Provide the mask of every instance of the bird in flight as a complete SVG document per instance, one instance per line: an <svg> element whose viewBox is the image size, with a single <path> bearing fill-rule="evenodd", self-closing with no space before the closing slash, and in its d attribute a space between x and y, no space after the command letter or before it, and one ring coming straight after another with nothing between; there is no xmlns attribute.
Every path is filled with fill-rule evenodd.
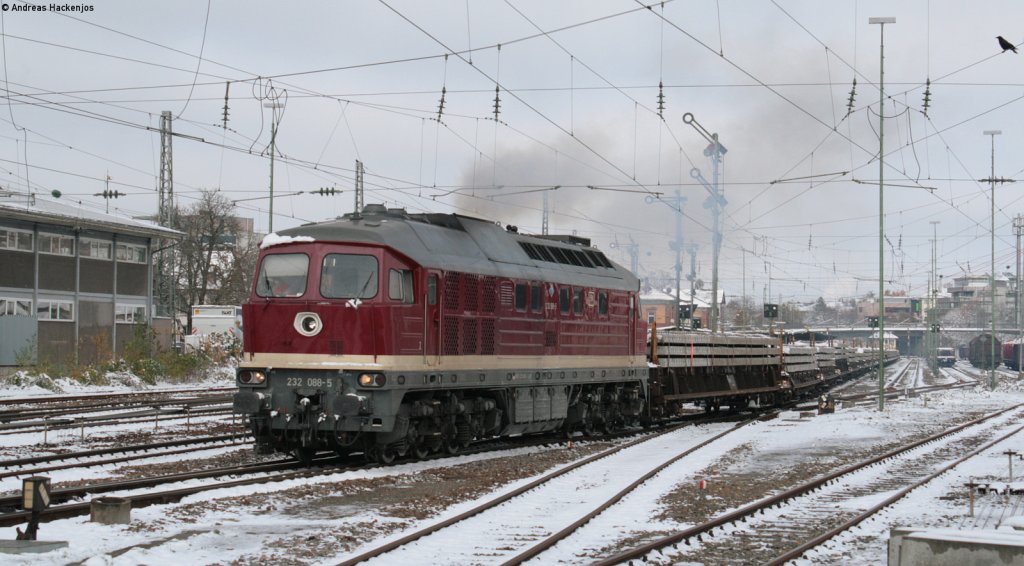
<svg viewBox="0 0 1024 566"><path fill-rule="evenodd" d="M1016 47L1010 42L1001 36L997 36L997 38L999 45L1003 50L1004 52L1008 50L1012 50L1014 53L1018 53Z"/></svg>

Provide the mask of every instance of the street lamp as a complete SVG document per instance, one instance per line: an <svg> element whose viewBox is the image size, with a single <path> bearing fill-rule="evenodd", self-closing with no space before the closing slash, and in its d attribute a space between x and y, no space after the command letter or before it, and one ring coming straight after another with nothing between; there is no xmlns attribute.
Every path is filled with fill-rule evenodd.
<svg viewBox="0 0 1024 566"><path fill-rule="evenodd" d="M885 377L884 328L884 317L885 311L884 296L884 186L883 182L884 168L884 24L895 24L895 17L869 17L869 24L880 24L880 66L879 95L879 236L879 324L878 328L879 344L878 384L879 394L879 412L884 410Z"/></svg>
<svg viewBox="0 0 1024 566"><path fill-rule="evenodd" d="M987 130L982 133L991 137L991 173L990 178L991 204L991 257L990 290L991 305L990 309L991 319L991 335L992 339L990 340L991 362L989 386L992 391L996 386L995 369L996 363L995 330L996 304L995 299L995 240L994 236L995 230L995 188L996 180L994 172L994 136L1002 134L1001 130Z"/></svg>

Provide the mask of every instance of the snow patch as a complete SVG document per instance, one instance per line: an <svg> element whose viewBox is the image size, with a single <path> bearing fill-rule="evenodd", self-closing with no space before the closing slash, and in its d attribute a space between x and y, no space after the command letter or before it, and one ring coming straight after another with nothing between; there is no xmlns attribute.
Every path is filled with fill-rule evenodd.
<svg viewBox="0 0 1024 566"><path fill-rule="evenodd" d="M315 242L314 238L307 236L282 236L275 233L270 233L264 237L260 245L260 249L266 249L273 246L291 243L308 242Z"/></svg>

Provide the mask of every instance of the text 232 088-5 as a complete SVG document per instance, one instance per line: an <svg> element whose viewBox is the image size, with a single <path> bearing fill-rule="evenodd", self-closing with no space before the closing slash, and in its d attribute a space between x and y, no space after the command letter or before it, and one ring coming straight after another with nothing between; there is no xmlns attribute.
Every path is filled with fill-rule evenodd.
<svg viewBox="0 0 1024 566"><path fill-rule="evenodd" d="M286 383L286 387L305 387L327 389L331 389L336 388L337 384L335 378L311 377L288 377Z"/></svg>

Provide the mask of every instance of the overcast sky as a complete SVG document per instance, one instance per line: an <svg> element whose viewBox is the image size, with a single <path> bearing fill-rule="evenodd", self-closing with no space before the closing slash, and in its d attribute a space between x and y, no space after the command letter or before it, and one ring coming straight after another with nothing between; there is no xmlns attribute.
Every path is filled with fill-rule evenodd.
<svg viewBox="0 0 1024 566"><path fill-rule="evenodd" d="M704 137L681 119L686 112L723 143L724 236L719 283L730 298L744 291L760 301L767 291L784 301L859 295L878 289L879 61L881 26L867 23L870 16L893 16L897 23L885 26L885 207L887 288L919 296L927 292L933 230L938 234L939 272L947 282L965 271L989 274L991 209L987 179L991 172L991 130L1003 130L995 139L995 176L1024 179L1024 54L1002 53L995 36L1024 44L1024 5L1019 2L675 1L650 6L628 1L477 0L320 2L178 1L63 4L83 11L23 11L20 1L3 5L3 64L9 107L0 111L0 173L10 189L62 193L62 201L103 209L105 181L126 195L109 203L126 215L153 214L157 205L160 112L173 112L174 194L187 207L202 188L223 190L263 232L268 228L269 149L275 101L279 107L273 228L278 230L351 212L354 161L365 163L366 203L479 216L540 233L543 189L550 187L551 233L577 233L628 267L630 258L612 242L640 244L640 275L674 269L675 193L683 195L684 245L698 244L698 277L711 284L711 216L704 204L709 193L691 177L692 168L713 179ZM1016 270L1012 218L1021 211L1024 184L1005 183L996 188L996 271ZM344 191L334 197L309 194L322 186ZM659 83L664 83L663 120L658 114ZM930 107L922 106L930 78ZM501 106L495 121L495 84Z"/></svg>

